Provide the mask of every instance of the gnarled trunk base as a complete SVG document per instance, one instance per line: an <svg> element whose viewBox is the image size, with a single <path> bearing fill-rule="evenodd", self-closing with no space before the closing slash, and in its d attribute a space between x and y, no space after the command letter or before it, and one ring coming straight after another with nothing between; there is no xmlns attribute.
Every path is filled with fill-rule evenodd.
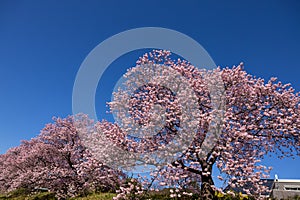
<svg viewBox="0 0 300 200"><path fill-rule="evenodd" d="M202 182L201 191L201 199L204 200L213 200L217 199L215 197L215 193L213 189L212 188L210 183L204 182L203 184Z"/></svg>
<svg viewBox="0 0 300 200"><path fill-rule="evenodd" d="M204 200L214 200L216 199L215 195L215 191L213 190L212 185L214 185L213 179L212 179L211 175L204 175L206 176L202 176L202 180L201 191L201 199Z"/></svg>

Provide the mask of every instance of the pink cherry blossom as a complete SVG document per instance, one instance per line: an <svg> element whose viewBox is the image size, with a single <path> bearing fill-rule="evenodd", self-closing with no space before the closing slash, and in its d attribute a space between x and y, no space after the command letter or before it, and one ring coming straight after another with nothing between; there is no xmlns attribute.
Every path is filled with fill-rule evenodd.
<svg viewBox="0 0 300 200"><path fill-rule="evenodd" d="M261 192L267 189L259 179L267 177L271 169L261 164L261 159L266 155L282 157L293 156L299 156L300 148L299 136L300 124L300 97L289 84L283 84L273 77L267 82L260 78L256 78L246 72L242 63L232 68L219 68L212 70L200 70L186 61L179 59L175 61L171 59L171 52L163 50L156 50L141 57L137 62L137 66L130 69L125 76L129 81L125 82L130 85L139 82L138 76L131 75L146 73L142 66L149 64L155 67L161 64L168 67L186 79L196 95L198 104L197 130L187 149L172 162L158 168L150 174L151 178L146 179L140 178L144 191L148 191L152 188L169 187L177 189L176 194L172 193L172 197L194 193L199 193L203 196L213 195L214 186L212 169L215 164L223 174L218 178L233 187L241 187L250 183L253 187L244 191L259 198ZM98 125L112 141L124 150L135 152L155 152L165 147L179 133L178 128L182 127L181 118L182 108L177 100L176 91L162 86L158 80L169 80L165 73L161 73L162 78L157 78L135 90L120 90L114 94L114 100L109 103L111 110L129 124L136 123L153 131L152 124L153 119L165 120L159 131L151 137L145 131L145 136L140 139L129 137L132 131L130 126L120 126L116 123L103 122ZM157 104L165 109L165 118L161 118L161 113L155 113L151 111L152 107ZM216 134L220 136L212 142L204 140L209 134ZM212 95L210 87L216 87L219 94ZM213 106L214 101L219 103L219 109ZM195 97L185 95L187 99ZM216 120L216 115L221 117ZM193 121L189 126L194 126ZM205 151L207 146L210 151ZM125 113L126 108L129 113ZM221 81L217 77L221 77Z"/></svg>

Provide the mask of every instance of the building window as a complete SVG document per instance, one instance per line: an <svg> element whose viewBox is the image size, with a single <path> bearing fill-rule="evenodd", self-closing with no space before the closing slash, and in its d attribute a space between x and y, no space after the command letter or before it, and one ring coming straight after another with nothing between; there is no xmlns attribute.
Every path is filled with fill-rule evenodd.
<svg viewBox="0 0 300 200"><path fill-rule="evenodd" d="M298 186L285 186L285 188L284 186L285 190L294 191L300 191L300 187Z"/></svg>

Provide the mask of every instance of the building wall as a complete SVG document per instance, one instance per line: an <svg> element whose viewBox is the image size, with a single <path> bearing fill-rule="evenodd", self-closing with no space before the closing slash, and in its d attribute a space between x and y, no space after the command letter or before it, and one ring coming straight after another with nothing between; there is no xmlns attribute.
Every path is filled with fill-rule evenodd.
<svg viewBox="0 0 300 200"><path fill-rule="evenodd" d="M285 199L289 197L293 197L297 195L300 196L300 182L298 181L292 182L294 181L283 181L277 180L276 182L275 180L272 189L271 194L270 196L277 199Z"/></svg>

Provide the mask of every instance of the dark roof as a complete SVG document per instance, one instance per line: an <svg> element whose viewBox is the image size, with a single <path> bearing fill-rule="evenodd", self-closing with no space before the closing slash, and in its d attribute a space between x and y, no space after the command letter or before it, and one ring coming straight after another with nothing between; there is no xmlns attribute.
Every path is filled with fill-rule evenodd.
<svg viewBox="0 0 300 200"><path fill-rule="evenodd" d="M244 185L246 186L241 187L237 187L233 188L229 185L222 191L226 192L229 191L233 191L239 193L244 193L242 188L247 189L253 188L253 187L252 183L249 182ZM261 179L262 182L263 180L263 185L267 187L269 191L266 191L261 194L263 195L270 195L270 191L271 191L274 180L275 179Z"/></svg>

